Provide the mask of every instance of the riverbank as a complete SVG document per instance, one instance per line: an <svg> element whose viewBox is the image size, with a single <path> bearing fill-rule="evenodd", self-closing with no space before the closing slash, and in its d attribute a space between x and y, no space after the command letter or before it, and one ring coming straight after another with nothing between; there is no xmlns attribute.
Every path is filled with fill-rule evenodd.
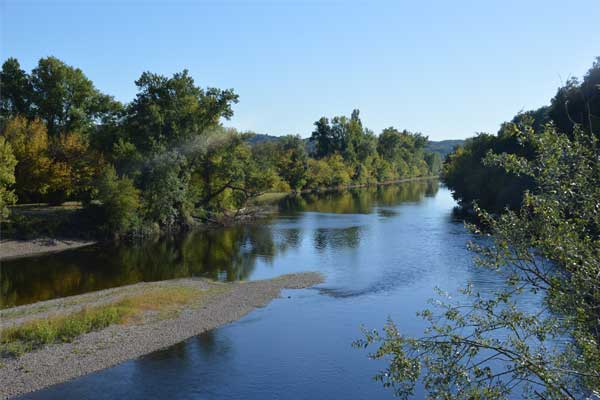
<svg viewBox="0 0 600 400"><path fill-rule="evenodd" d="M181 289L200 291L200 295L182 309L170 310L165 314L147 307L142 314L124 323L111 325L102 330L83 334L71 342L51 344L17 357L5 357L0 359L0 398L7 398L34 391L112 366L175 344L206 331L239 319L258 307L263 307L279 295L282 289L296 289L310 287L323 281L322 275L315 273L302 273L283 276L269 280L229 283L221 283L203 279L186 279L149 283L144 283L28 305L0 311L0 328L6 330L41 319L54 318L80 312L91 307L105 306L135 296L152 297L148 295L160 289Z"/></svg>
<svg viewBox="0 0 600 400"><path fill-rule="evenodd" d="M73 249L91 245L97 242L94 241L71 239L41 238L26 240L6 239L0 241L0 260L4 260L13 258L22 257L33 256Z"/></svg>
<svg viewBox="0 0 600 400"><path fill-rule="evenodd" d="M437 176L428 176L403 179L372 184L359 184L340 187L323 188L303 191L298 193L280 192L263 194L253 201L253 209L240 210L230 216L226 216L217 221L207 220L197 223L196 228L211 228L251 222L266 216L272 211L272 204L286 197L300 194L323 193L345 190L357 189L372 186L383 186L425 180L437 179ZM15 258L27 257L73 249L97 243L96 241L83 239L76 236L74 238L64 239L49 237L44 237L28 239L17 239L7 238L0 241L0 261ZM66 210L68 213L82 208L70 203L64 206L56 207L46 207L37 205L44 215L48 215ZM15 206L22 213L35 214L32 210L32 205Z"/></svg>

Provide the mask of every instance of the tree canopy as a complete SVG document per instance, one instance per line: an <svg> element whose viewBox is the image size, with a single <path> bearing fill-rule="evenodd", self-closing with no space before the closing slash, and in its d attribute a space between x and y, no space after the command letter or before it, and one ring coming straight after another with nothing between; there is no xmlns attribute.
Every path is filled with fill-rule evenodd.
<svg viewBox="0 0 600 400"><path fill-rule="evenodd" d="M70 66L54 57L46 57L29 73L22 70L17 59L9 58L3 64L0 79L3 94L0 104L0 133L17 162L13 180L3 182L6 193L14 193L20 203L41 202L56 204L69 200L83 203L102 234L137 234L188 227L198 221L222 221L245 210L254 198L267 191L298 191L368 184L438 174L440 166L436 156L425 151L426 137L392 128L379 137L363 126L358 109L349 116L324 117L315 123L315 130L309 143L298 136L285 136L272 141L251 141L253 134L223 127L222 123L231 118L238 96L233 89L201 88L186 70L167 76L145 71L135 82L138 92L130 103L122 104L98 90L79 68ZM390 134L398 139L398 145L390 148L384 142Z"/></svg>
<svg viewBox="0 0 600 400"><path fill-rule="evenodd" d="M597 60L581 82L573 78L559 90L549 106L516 115L511 122L503 124L497 135L481 134L467 141L445 159L442 177L461 206L472 209L478 223L467 225L478 238L470 244L477 265L500 274L506 283L492 293L480 293L471 284L456 295L439 293L441 298L434 301L435 308L424 310L420 315L428 325L423 336L406 336L392 320L380 331L365 330L365 336L354 344L359 347L374 348L371 357L388 361L387 368L375 377L402 398L411 397L417 384L422 383L431 398L458 399L503 399L512 396L541 399L566 399L597 398L600 394L600 332L599 328L600 280L600 129L597 118L600 102L600 64ZM522 301L525 293L541 296L540 306Z"/></svg>

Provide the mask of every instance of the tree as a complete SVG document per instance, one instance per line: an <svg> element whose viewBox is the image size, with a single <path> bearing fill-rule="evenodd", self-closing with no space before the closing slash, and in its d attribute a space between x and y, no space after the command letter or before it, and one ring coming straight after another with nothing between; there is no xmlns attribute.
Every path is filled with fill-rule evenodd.
<svg viewBox="0 0 600 400"><path fill-rule="evenodd" d="M315 159L311 158L308 160L307 177L307 182L305 186L307 189L314 190L321 188L328 187L330 184L332 173L331 168L325 160L321 159Z"/></svg>
<svg viewBox="0 0 600 400"><path fill-rule="evenodd" d="M213 212L220 214L228 210L236 210L245 206L249 200L269 190L274 185L276 174L274 168L261 168L261 164L252 158L252 153L249 147L245 142L246 137L232 130L225 130L218 128L209 132L190 146L191 150L190 156L193 174L192 179L192 189L195 207L204 212Z"/></svg>
<svg viewBox="0 0 600 400"><path fill-rule="evenodd" d="M31 101L34 105L34 116L43 120L46 124L49 135L53 137L61 133L78 131L88 133L94 128L96 124L111 118L111 114L119 111L121 106L111 97L100 93L80 69L69 66L55 57L47 57L39 60L38 65L31 73L32 96Z"/></svg>
<svg viewBox="0 0 600 400"><path fill-rule="evenodd" d="M18 60L14 58L9 58L3 63L0 75L0 108L0 122L7 120L11 117L19 115L25 116L29 116L31 111L32 89L30 78L25 71L21 69Z"/></svg>
<svg viewBox="0 0 600 400"><path fill-rule="evenodd" d="M514 210L520 207L525 190L534 188L531 180L525 176L516 176L497 166L484 164L483 159L489 152L514 154L529 158L533 157L533 151L527 143L521 144L522 139L518 135L519 129L524 128L531 120L524 119L525 124L516 125L512 123L504 124L497 136L486 134L480 134L473 138L466 140L464 146L456 149L454 153L449 154L443 166L442 175L442 181L453 191L453 196L464 209L469 209L475 201L483 209L493 212L500 212L507 207Z"/></svg>
<svg viewBox="0 0 600 400"><path fill-rule="evenodd" d="M437 175L439 174L441 170L442 164L441 156L437 153L431 152L426 152L424 156L425 162L427 163L428 173L430 175Z"/></svg>
<svg viewBox="0 0 600 400"><path fill-rule="evenodd" d="M326 117L323 117L314 123L316 129L312 132L311 141L315 142L315 155L317 158L321 158L333 153L335 150L334 139L332 135L332 130L329 121Z"/></svg>
<svg viewBox="0 0 600 400"><path fill-rule="evenodd" d="M102 226L101 230L108 234L115 235L120 235L130 232L139 222L138 212L140 208L140 195L139 190L135 188L133 181L126 177L118 178L115 168L109 164L99 177L96 187L96 198L100 203L99 208L101 212L100 219Z"/></svg>
<svg viewBox="0 0 600 400"><path fill-rule="evenodd" d="M401 145L401 141L400 132L392 127L384 129L378 138L377 150L383 159L391 163L395 162L398 156L398 152Z"/></svg>
<svg viewBox="0 0 600 400"><path fill-rule="evenodd" d="M365 338L356 342L356 346L377 346L372 358L386 358L389 362L387 369L376 377L386 385L393 387L397 395L408 398L420 377L432 398L459 399L505 399L515 390L524 397L547 399L572 399L597 397L600 390L600 333L598 327L600 295L600 215L598 211L600 195L600 147L595 136L576 126L571 134L562 134L550 125L536 134L531 127L520 127L516 135L535 149L532 160L512 153L489 154L485 159L485 165L503 168L509 173L528 176L535 181L536 192L525 192L522 207L517 211L509 211L495 217L479 208L475 208L490 233L491 241L479 241L471 244L478 265L496 271L506 278L506 285L491 295L479 293L470 286L462 291L468 302L440 301L438 311L426 310L420 314L431 325L424 336L417 338L402 335L393 322L389 322L382 334L377 331L365 331ZM543 295L544 301L539 308L523 305L520 296L526 292ZM485 234L478 227L470 226L476 234Z"/></svg>
<svg viewBox="0 0 600 400"><path fill-rule="evenodd" d="M548 113L550 118L556 125L559 131L569 134L573 132L575 124L589 133L595 132L597 135L600 130L600 57L598 57L586 74L581 82L576 78L570 78L563 87L559 88L555 96L552 100Z"/></svg>
<svg viewBox="0 0 600 400"><path fill-rule="evenodd" d="M452 191L454 197L462 207L468 209L474 200L487 211L500 212L506 207L515 210L520 207L525 190L535 189L529 177L518 177L494 166L485 166L482 160L488 152L500 153L504 152L525 157L531 161L534 156L529 145L521 146L519 139L514 135L515 127L529 126L536 132L544 131L546 124L553 121L558 131L572 136L575 125L591 134L600 132L600 57L593 64L581 81L575 78L570 78L563 87L559 88L550 105L534 110L519 113L508 123L504 123L496 135L481 134L476 137L466 141L462 149L458 149L445 160L441 176L444 182Z"/></svg>
<svg viewBox="0 0 600 400"><path fill-rule="evenodd" d="M104 161L97 153L90 148L89 143L83 135L79 133L66 132L52 138L49 150L52 162L52 170L47 197L48 202L59 205L68 199L75 200L88 200L95 180L103 166Z"/></svg>
<svg viewBox="0 0 600 400"><path fill-rule="evenodd" d="M301 190L306 183L306 178L308 166L308 159L303 140L298 136L293 136L289 135L282 138L278 145L278 156L277 167L279 175L287 182L292 190L297 191Z"/></svg>
<svg viewBox="0 0 600 400"><path fill-rule="evenodd" d="M140 178L140 183L143 193L143 208L145 217L151 222L158 223L162 228L172 229L184 224L190 216L192 209L192 200L189 188L191 176L188 158L176 151L168 151L157 155L147 163Z"/></svg>
<svg viewBox="0 0 600 400"><path fill-rule="evenodd" d="M14 170L17 163L17 161L12 152L11 146L4 137L0 136L0 222L2 222L9 214L8 206L16 202L16 197L11 187L15 182Z"/></svg>
<svg viewBox="0 0 600 400"><path fill-rule="evenodd" d="M61 134L54 138L49 138L44 122L37 119L29 120L21 116L9 119L2 133L11 146L18 163L15 172L16 181L15 190L21 202L39 202L46 201L57 205L68 199L79 200L87 200L95 178L103 163L102 158L90 148L86 139L80 133L67 133Z"/></svg>
<svg viewBox="0 0 600 400"><path fill-rule="evenodd" d="M50 188L53 173L52 162L49 156L49 144L47 132L44 124L38 120L28 121L25 117L19 116L8 120L3 130L2 135L10 145L18 162L15 171L16 185L15 183L16 193L20 201L27 202L37 202L42 201Z"/></svg>
<svg viewBox="0 0 600 400"><path fill-rule="evenodd" d="M352 173L351 169L344 163L344 159L338 154L334 154L325 160L328 165L331 169L331 174L328 186L333 187L341 187L349 185L351 181Z"/></svg>
<svg viewBox="0 0 600 400"><path fill-rule="evenodd" d="M221 118L229 119L233 115L232 104L238 103L238 96L232 89L224 90L213 88L202 89L196 86L188 71L184 70L180 73L176 73L170 78L145 71L136 82L139 91L134 101L128 106L126 120L127 129L133 144L142 152L158 151L167 147L180 144L202 134L206 129L218 124Z"/></svg>

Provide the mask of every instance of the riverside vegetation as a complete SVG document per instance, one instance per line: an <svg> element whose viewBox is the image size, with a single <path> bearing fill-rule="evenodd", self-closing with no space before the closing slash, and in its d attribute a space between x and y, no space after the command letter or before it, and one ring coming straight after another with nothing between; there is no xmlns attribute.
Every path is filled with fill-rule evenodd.
<svg viewBox="0 0 600 400"><path fill-rule="evenodd" d="M440 154L424 151L428 139L421 134L387 128L378 136L362 125L357 109L348 117L320 118L309 142L297 136L287 136L274 141L251 143L252 133L242 133L223 126L221 122L233 116L233 105L238 102L238 96L232 89L200 88L186 70L168 77L145 71L135 83L139 91L134 100L126 105L99 91L80 69L72 67L53 57L41 58L36 68L27 74L13 57L5 61L0 74L2 97L0 104L0 213L7 233L18 236L34 233L38 235L73 234L80 236L110 237L133 235L143 236L153 232L173 230L208 221L221 223L244 213L252 199L266 192L293 192L385 182L404 178L437 175L441 164ZM9 215L9 206L16 203L47 203L57 206L67 200L83 206L62 214L24 212L18 207Z"/></svg>
<svg viewBox="0 0 600 400"><path fill-rule="evenodd" d="M600 396L600 57L581 81L571 79L559 89L550 106L519 114L509 123L503 124L497 136L480 134L449 155L444 164L442 178L462 206L470 209L481 223L470 228L483 239L474 241L471 246L479 266L495 271L507 280L504 287L492 294L478 292L471 286L466 287L457 301L444 297L435 301L436 308L423 311L422 316L430 325L423 337L404 336L391 320L383 331L365 331L365 337L355 343L360 347L375 347L372 357L388 359L389 367L376 377L403 399L411 395L420 381L433 398L456 399L501 399L512 395L540 399L592 399ZM540 293L543 299L541 309L534 311L519 300L525 292Z"/></svg>
<svg viewBox="0 0 600 400"><path fill-rule="evenodd" d="M200 289L183 286L176 286L172 287L159 287L141 294L129 296L121 300L104 305L91 307L70 314L32 320L19 325L6 328L0 331L0 353L11 356L19 356L26 352L35 350L48 344L71 342L78 337L83 334L103 329L113 324L123 324L141 318L142 314L152 311L168 315L181 309L204 294Z"/></svg>
<svg viewBox="0 0 600 400"><path fill-rule="evenodd" d="M239 319L258 307L262 307L280 295L281 290L305 288L323 282L321 274L310 272L283 275L273 279L248 282L221 283L206 279L190 278L132 285L0 311L0 361L0 398L10 397L34 391L121 363L170 346L207 331Z"/></svg>

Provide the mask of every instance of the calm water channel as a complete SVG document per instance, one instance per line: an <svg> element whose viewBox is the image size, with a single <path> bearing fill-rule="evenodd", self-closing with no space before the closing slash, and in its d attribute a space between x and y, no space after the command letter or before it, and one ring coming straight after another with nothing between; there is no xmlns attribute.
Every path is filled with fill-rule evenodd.
<svg viewBox="0 0 600 400"><path fill-rule="evenodd" d="M389 399L392 394L370 378L382 365L368 359L365 352L351 348L351 342L359 337L361 324L379 329L391 316L405 333L419 334L425 325L414 314L425 307L436 286L453 292L470 280L481 290L491 290L501 284L500 277L474 267L465 243L471 238L460 222L452 219L453 201L449 192L435 181L418 181L391 186L283 200L275 217L260 223L213 231L193 233L181 238L137 245L103 245L47 256L4 262L2 266L1 305L6 307L138 282L188 276L205 276L221 280L262 279L292 272L312 270L323 272L326 282L311 289L286 291L283 297L238 321L150 355L23 397L30 399L331 399ZM424 398L419 390L414 398Z"/></svg>

